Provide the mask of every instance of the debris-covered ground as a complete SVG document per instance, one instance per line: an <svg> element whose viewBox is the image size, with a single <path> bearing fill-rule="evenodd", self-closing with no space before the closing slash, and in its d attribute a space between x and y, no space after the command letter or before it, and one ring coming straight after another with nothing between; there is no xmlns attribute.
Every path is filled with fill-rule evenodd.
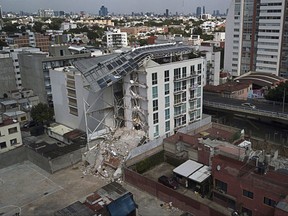
<svg viewBox="0 0 288 216"><path fill-rule="evenodd" d="M84 175L95 175L107 180L107 182L115 181L121 182L122 170L122 166L125 159L131 150L136 147L142 144L142 143L145 138L145 133L140 130L132 130L125 128L120 128L114 132L116 133L106 135L94 140L89 143L89 150L83 154L83 162L84 164L82 168Z"/></svg>

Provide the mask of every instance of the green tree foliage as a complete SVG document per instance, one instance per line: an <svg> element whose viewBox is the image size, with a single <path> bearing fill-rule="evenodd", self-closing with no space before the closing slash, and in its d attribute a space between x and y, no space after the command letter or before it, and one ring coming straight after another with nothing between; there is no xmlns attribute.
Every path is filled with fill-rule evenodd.
<svg viewBox="0 0 288 216"><path fill-rule="evenodd" d="M200 38L204 40L205 41L209 40L213 40L214 36L213 35L203 34L199 36L201 37Z"/></svg>
<svg viewBox="0 0 288 216"><path fill-rule="evenodd" d="M265 99L273 101L278 101L282 102L283 101L284 93L285 90L285 103L287 103L288 101L288 81L284 82L286 83L280 83L276 88L270 89L266 95L265 94Z"/></svg>
<svg viewBox="0 0 288 216"><path fill-rule="evenodd" d="M201 28L199 27L197 27L193 29L193 34L196 35L202 35L203 32Z"/></svg>
<svg viewBox="0 0 288 216"><path fill-rule="evenodd" d="M44 31L43 26L44 28L44 23L37 21L36 21L33 26L33 31L40 33L43 33Z"/></svg>
<svg viewBox="0 0 288 216"><path fill-rule="evenodd" d="M59 30L61 26L62 22L64 22L64 19L60 18L54 18L51 20L51 24L49 24L49 29L54 30Z"/></svg>
<svg viewBox="0 0 288 216"><path fill-rule="evenodd" d="M148 45L148 40L146 39L139 39L138 42L140 46Z"/></svg>
<svg viewBox="0 0 288 216"><path fill-rule="evenodd" d="M54 112L53 108L50 108L47 104L39 103L39 104L33 107L31 111L31 116L33 120L39 123L46 124L47 124L52 121L53 121Z"/></svg>
<svg viewBox="0 0 288 216"><path fill-rule="evenodd" d="M16 24L12 24L11 22L7 22L5 23L4 24L3 31L9 33L18 33L21 31L17 28L18 24L14 23Z"/></svg>

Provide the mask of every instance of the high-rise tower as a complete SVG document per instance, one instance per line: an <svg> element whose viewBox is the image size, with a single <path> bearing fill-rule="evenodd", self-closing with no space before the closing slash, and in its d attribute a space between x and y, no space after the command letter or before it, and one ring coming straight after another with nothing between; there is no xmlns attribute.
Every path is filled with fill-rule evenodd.
<svg viewBox="0 0 288 216"><path fill-rule="evenodd" d="M284 0L232 0L227 17L226 30L225 55L224 68L234 76L238 76L249 71L254 71L271 73L282 76L288 76L287 69L287 65L288 63L286 59L287 53L288 38L287 33L288 28L287 15L287 2Z"/></svg>

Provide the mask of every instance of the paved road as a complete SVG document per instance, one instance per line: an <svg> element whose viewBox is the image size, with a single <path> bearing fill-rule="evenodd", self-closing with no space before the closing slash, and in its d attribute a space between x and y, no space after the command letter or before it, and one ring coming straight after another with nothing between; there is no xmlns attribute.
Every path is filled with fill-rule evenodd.
<svg viewBox="0 0 288 216"><path fill-rule="evenodd" d="M274 112L277 112L282 113L282 104L271 104L267 102L262 101L259 101L251 99L247 101L234 99L226 98L221 97L205 93L204 94L204 100L211 102L221 103L224 104L237 106L242 107L244 107L240 104L247 102L254 104L256 107L256 109ZM288 114L288 105L286 105L284 114L285 113Z"/></svg>

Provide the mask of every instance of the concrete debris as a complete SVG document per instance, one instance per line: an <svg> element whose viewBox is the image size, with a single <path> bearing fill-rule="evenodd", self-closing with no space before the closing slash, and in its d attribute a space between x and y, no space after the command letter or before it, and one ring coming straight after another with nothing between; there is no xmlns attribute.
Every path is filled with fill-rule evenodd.
<svg viewBox="0 0 288 216"><path fill-rule="evenodd" d="M133 130L126 128L119 128L113 133L107 134L103 140L103 137L94 140L89 143L89 150L83 154L83 161L85 165L82 168L83 175L95 175L108 180L109 182L114 181L121 181L122 171L122 165L125 159L131 150L142 144L143 144L143 137L145 137L145 132L140 130Z"/></svg>
<svg viewBox="0 0 288 216"><path fill-rule="evenodd" d="M118 167L116 171L115 171L113 175L114 179L117 179L122 176L122 171L121 167Z"/></svg>

